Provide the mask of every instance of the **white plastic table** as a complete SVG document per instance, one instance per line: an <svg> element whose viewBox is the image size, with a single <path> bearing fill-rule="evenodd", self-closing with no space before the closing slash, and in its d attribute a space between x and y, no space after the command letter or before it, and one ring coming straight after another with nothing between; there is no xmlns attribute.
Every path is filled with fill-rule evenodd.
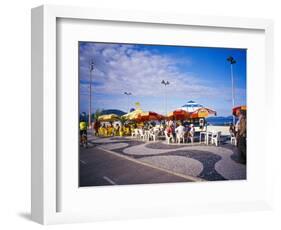
<svg viewBox="0 0 281 230"><path fill-rule="evenodd" d="M209 131L203 131L205 132L200 132L200 144L202 141L202 135L206 136L205 137L205 140L204 140L207 146L209 143L209 136L212 136L213 132Z"/></svg>

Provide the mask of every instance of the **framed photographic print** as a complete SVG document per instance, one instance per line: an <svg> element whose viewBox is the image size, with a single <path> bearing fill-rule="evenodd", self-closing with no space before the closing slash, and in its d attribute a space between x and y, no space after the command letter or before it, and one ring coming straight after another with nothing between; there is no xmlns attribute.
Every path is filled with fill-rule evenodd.
<svg viewBox="0 0 281 230"><path fill-rule="evenodd" d="M110 11L60 6L43 6L32 9L32 219L43 224L159 216L183 215L196 213L266 209L271 207L272 179L270 165L270 138L259 134L258 120L270 119L270 114L263 112L265 103L269 111L274 111L272 86L273 82L273 45L272 36L273 26L271 20L218 17L203 17L183 15L163 15L155 13ZM267 126L264 131L271 132L272 126Z"/></svg>

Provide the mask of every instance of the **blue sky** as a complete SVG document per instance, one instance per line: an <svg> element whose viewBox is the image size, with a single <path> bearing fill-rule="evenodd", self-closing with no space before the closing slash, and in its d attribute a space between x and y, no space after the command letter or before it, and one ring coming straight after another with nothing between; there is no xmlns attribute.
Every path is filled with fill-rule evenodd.
<svg viewBox="0 0 281 230"><path fill-rule="evenodd" d="M145 111L153 111L164 114L165 112L165 91L164 87L161 83L162 79L171 83L166 87L167 99L167 112L172 111L180 107L190 100L195 101L209 108L216 110L218 116L226 116L231 115L232 102L231 99L231 89L230 64L225 60L230 55L234 57L237 62L233 67L235 91L235 105L246 105L246 50L242 49L194 47L149 45L101 43L89 42L79 42L80 94L80 112L88 112L89 78L89 63L92 58L94 62L94 66L92 86L92 102L93 112L97 109L119 109L125 112L130 108L134 108L136 102L140 102L141 108ZM131 92L132 94L129 98L123 92Z"/></svg>

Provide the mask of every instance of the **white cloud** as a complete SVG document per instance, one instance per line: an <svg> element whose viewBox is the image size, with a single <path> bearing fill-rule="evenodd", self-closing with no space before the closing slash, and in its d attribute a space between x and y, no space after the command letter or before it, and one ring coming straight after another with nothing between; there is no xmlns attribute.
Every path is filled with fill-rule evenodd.
<svg viewBox="0 0 281 230"><path fill-rule="evenodd" d="M94 78L98 84L94 87L96 91L111 94L119 94L123 91L130 91L139 96L151 96L161 94L163 94L163 87L160 83L163 79L167 80L171 83L167 88L167 93L176 93L177 96L182 97L180 96L188 97L188 95L192 95L192 97L207 96L215 94L214 90L201 84L194 76L179 72L176 67L177 63L184 61L171 58L170 57L152 53L148 51L138 50L132 46L122 45L111 45L91 44L89 48L84 48L80 59L82 63L81 70L82 80L88 80L89 72L87 58L89 61L92 57L95 63Z"/></svg>
<svg viewBox="0 0 281 230"><path fill-rule="evenodd" d="M97 94L101 93L118 97L126 91L132 92L136 101L146 98L161 98L163 101L164 87L161 83L162 79L171 82L166 88L167 95L176 98L196 99L197 98L209 98L207 99L222 97L222 95L227 95L225 100L229 100L228 95L229 89L227 88L218 90L217 88L209 86L206 80L202 81L202 76L197 76L191 73L183 72L178 68L179 63L189 65L193 61L189 59L181 59L146 50L141 50L133 45L127 45L95 43L86 43L80 47L80 80L85 84L80 84L80 89L82 94L88 94L89 68L89 61L93 58L95 66L93 75L94 79L93 89Z"/></svg>

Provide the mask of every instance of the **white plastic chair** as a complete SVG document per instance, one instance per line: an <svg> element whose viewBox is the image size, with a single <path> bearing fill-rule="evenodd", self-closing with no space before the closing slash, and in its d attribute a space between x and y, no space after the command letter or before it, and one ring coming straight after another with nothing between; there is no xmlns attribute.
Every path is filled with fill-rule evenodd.
<svg viewBox="0 0 281 230"><path fill-rule="evenodd" d="M150 131L149 135L149 139L152 138L154 142L155 140L156 142L156 139L160 131L161 130L155 129L154 129Z"/></svg>
<svg viewBox="0 0 281 230"><path fill-rule="evenodd" d="M136 137L137 139L138 133L138 129L134 129L131 135L132 137Z"/></svg>
<svg viewBox="0 0 281 230"><path fill-rule="evenodd" d="M230 143L236 146L237 144L237 140L234 134L235 133L230 133L231 139L230 138Z"/></svg>
<svg viewBox="0 0 281 230"><path fill-rule="evenodd" d="M187 143L189 138L192 144L194 143L194 139L195 129L193 128L194 129L190 130L187 136ZM200 144L201 142L201 132L200 134Z"/></svg>
<svg viewBox="0 0 281 230"><path fill-rule="evenodd" d="M140 129L139 131L139 135L140 139L146 140L145 139L145 134L143 129Z"/></svg>
<svg viewBox="0 0 281 230"><path fill-rule="evenodd" d="M179 133L176 135L176 139L177 143L181 143L181 139L182 140L184 144L185 140L184 133Z"/></svg>
<svg viewBox="0 0 281 230"><path fill-rule="evenodd" d="M202 142L202 136L204 136L206 140L206 135L208 134L204 131L202 131L201 133L200 131L199 138L200 145Z"/></svg>
<svg viewBox="0 0 281 230"><path fill-rule="evenodd" d="M150 131L149 130L145 130L144 133L143 141L144 140L148 140L149 142L150 136Z"/></svg>
<svg viewBox="0 0 281 230"><path fill-rule="evenodd" d="M217 147L220 143L220 141L221 131L213 133L211 139L211 143L216 145Z"/></svg>
<svg viewBox="0 0 281 230"><path fill-rule="evenodd" d="M174 142L173 141L173 137L172 136L168 136L166 129L164 132L165 136L166 139L168 144L170 144L170 141Z"/></svg>
<svg viewBox="0 0 281 230"><path fill-rule="evenodd" d="M193 145L194 141L194 134L190 134L189 136L188 134L187 141L187 143L189 138L190 140ZM201 141L200 142L201 144Z"/></svg>

